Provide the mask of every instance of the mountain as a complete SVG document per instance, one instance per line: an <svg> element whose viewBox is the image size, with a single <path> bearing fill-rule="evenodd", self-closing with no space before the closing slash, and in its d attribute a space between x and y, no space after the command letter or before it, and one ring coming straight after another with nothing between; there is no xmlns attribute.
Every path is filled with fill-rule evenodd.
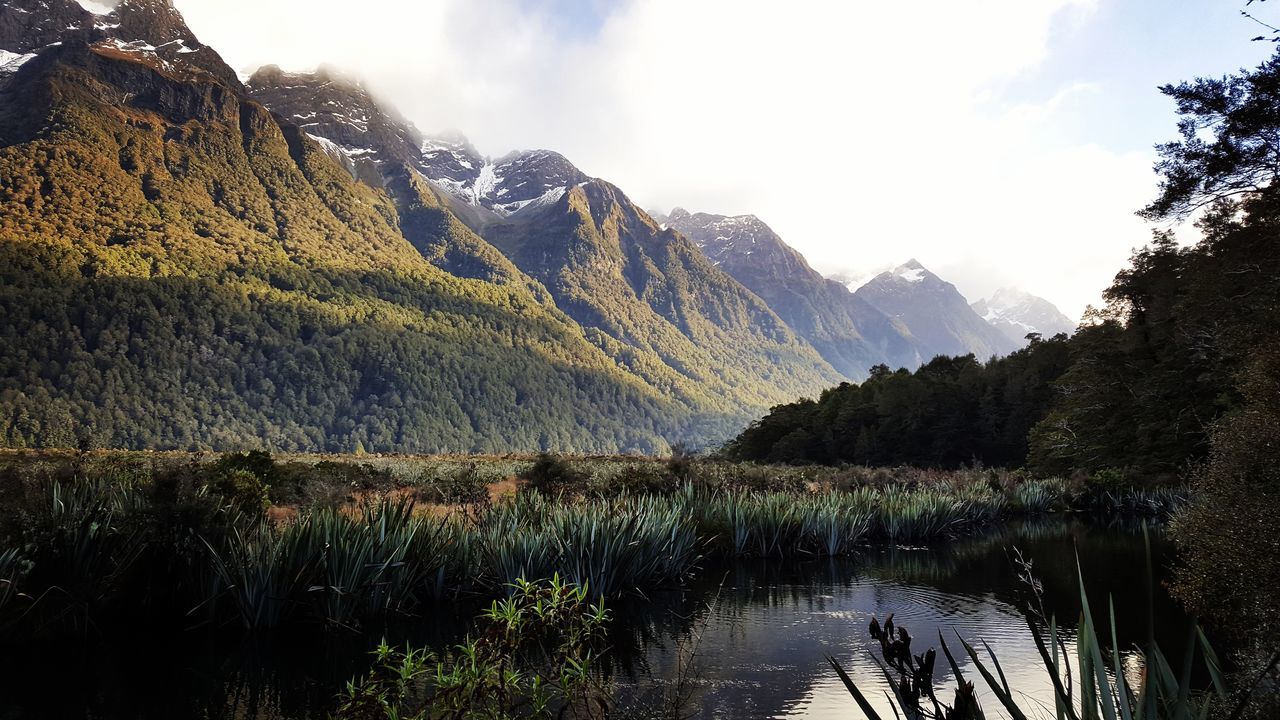
<svg viewBox="0 0 1280 720"><path fill-rule="evenodd" d="M746 421L749 413L838 382L841 376L749 290L709 262L690 241L674 231L664 230L617 187L586 175L559 154L544 150L514 152L496 160L483 156L460 134L427 137L362 85L328 71L292 74L265 67L248 81L253 97L319 141L357 177L387 187L394 198L406 195L391 177L412 176L419 194L429 194L510 261L515 268L550 293L556 307L586 329L589 339L626 369L674 398Z"/></svg>
<svg viewBox="0 0 1280 720"><path fill-rule="evenodd" d="M881 312L837 281L827 279L811 268L803 256L784 242L770 227L752 215L728 216L691 212L677 208L657 220L692 240L713 264L737 280L757 295L800 336L806 340L838 371L849 379L864 380L874 365L915 368L922 362L919 348L906 327Z"/></svg>
<svg viewBox="0 0 1280 720"><path fill-rule="evenodd" d="M1022 343L1015 343L976 313L954 285L943 280L912 258L908 263L878 275L858 289L854 294L890 317L900 321L920 344L926 358L941 355L957 356L971 353L982 360L1005 355L1017 349Z"/></svg>
<svg viewBox="0 0 1280 720"><path fill-rule="evenodd" d="M122 0L110 12L95 12L78 3L67 0L9 0L0 4L0 69L0 77L12 74L27 60L33 59L39 51L59 43L98 43L100 51L114 50L146 60L158 69L170 71L200 71L211 74L230 88L239 88L240 84L235 73L213 49L200 43L169 0Z"/></svg>
<svg viewBox="0 0 1280 720"><path fill-rule="evenodd" d="M274 66L266 66L257 71L246 84L255 98L315 138L357 177L377 184L389 162L401 165L430 180L442 200L453 212L477 230L528 209L547 204L561 197L570 187L590 179L560 154L546 150L514 152L497 159L482 156L466 138L457 132L428 136L399 114L392 104L374 97L363 84L326 67L312 73L287 73Z"/></svg>
<svg viewBox="0 0 1280 720"><path fill-rule="evenodd" d="M785 398L814 394L842 377L759 298L732 277L716 267L691 241L672 229L664 229L616 187L601 179L572 186L551 204L524 211L488 228L484 235L526 272L543 282L556 298L559 307L585 327L627 347L636 360L635 368L668 369L702 387L749 405L773 405Z"/></svg>
<svg viewBox="0 0 1280 720"><path fill-rule="evenodd" d="M659 368L648 354L562 312L568 286L551 275L525 272L451 212L454 200L421 174L414 155L364 164L255 101L214 50L198 43L167 0L127 0L109 14L92 14L72 0L0 0L0 48L6 72L0 79L0 445L313 450L500 452L545 449L586 452L662 451L670 438L714 442L767 402L828 384L834 373L751 294L714 268L674 233L661 233L602 185L575 186L559 199L555 244L617 240L610 279L636 289L618 312L660 316L677 336ZM560 258L555 274L564 281L601 268ZM357 117L334 112L325 121L329 131ZM535 232L527 227L503 235L516 246ZM382 143L398 138L392 122Z"/></svg>
<svg viewBox="0 0 1280 720"><path fill-rule="evenodd" d="M1070 335L1075 332L1077 324L1073 322L1049 301L1015 288L1001 288L989 299L980 300L972 304L973 310L1019 345L1025 344L1027 334L1034 333L1048 338L1061 333Z"/></svg>

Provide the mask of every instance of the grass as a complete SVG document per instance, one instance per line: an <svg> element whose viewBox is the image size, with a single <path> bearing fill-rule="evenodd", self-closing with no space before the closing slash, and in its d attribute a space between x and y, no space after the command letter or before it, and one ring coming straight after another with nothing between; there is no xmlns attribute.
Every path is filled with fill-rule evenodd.
<svg viewBox="0 0 1280 720"><path fill-rule="evenodd" d="M341 462L329 457L272 457L262 453L217 456L137 453L0 453L0 501L13 510L0 519L0 619L36 610L43 626L85 627L104 616L168 612L185 625L208 623L264 628L305 621L336 628L360 628L392 616L422 613L443 597L504 595L517 579L562 577L599 599L681 585L706 557L839 557L869 545L919 545L989 527L1007 518L1082 506L1161 513L1184 497L1178 490L1143 490L1086 497L1087 484L990 471L939 473L917 470L775 468L689 460L510 458L473 459L377 458ZM531 475L528 484L511 473Z"/></svg>

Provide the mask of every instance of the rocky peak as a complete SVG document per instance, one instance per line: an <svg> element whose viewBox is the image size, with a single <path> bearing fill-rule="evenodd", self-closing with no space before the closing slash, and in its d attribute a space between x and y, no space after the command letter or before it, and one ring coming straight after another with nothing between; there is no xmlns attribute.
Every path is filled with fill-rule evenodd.
<svg viewBox="0 0 1280 720"><path fill-rule="evenodd" d="M87 40L102 32L97 26L107 24L73 0L2 0L0 4L0 49L10 54L19 56L31 54L60 41L73 37Z"/></svg>
<svg viewBox="0 0 1280 720"><path fill-rule="evenodd" d="M182 15L172 4L171 0L123 0L115 9L112 15L119 22L118 35L124 40L143 40L158 46L170 43L179 43L197 48L200 44L188 27Z"/></svg>
<svg viewBox="0 0 1280 720"><path fill-rule="evenodd" d="M778 262L808 266L800 255L794 252L769 226L753 215L726 216L707 213L691 213L682 208L675 208L666 219L667 226L689 237L717 265L741 263L755 263Z"/></svg>
<svg viewBox="0 0 1280 720"><path fill-rule="evenodd" d="M1072 334L1077 326L1049 301L1017 288L1001 288L990 298L977 301L972 306L974 311L1016 343L1023 344L1028 334L1035 333L1045 337L1051 337L1059 333Z"/></svg>
<svg viewBox="0 0 1280 720"><path fill-rule="evenodd" d="M971 353L983 360L1010 352L1018 346L976 313L956 287L933 273L915 258L889 271L883 272L856 290L855 295L905 325L926 350L925 359L937 355L962 355Z"/></svg>
<svg viewBox="0 0 1280 720"><path fill-rule="evenodd" d="M345 155L350 164L393 162L413 168L459 203L494 218L509 216L535 205L546 205L564 195L570 187L590 179L559 153L543 150L517 152L495 159L481 155L466 137L456 131L426 136L388 104L378 101L364 85L327 68L313 73L289 73L271 65L256 71L247 84L254 97L326 145L333 152Z"/></svg>
<svg viewBox="0 0 1280 720"><path fill-rule="evenodd" d="M66 44L88 43L108 49L118 58L138 60L154 68L180 74L196 71L208 74L238 91L243 88L236 75L215 51L199 42L170 0L125 0L114 5L68 0L0 0L0 71L0 75L12 74L19 66L46 49Z"/></svg>
<svg viewBox="0 0 1280 720"><path fill-rule="evenodd" d="M253 97L315 139L332 155L357 175L366 179L374 179L398 166L415 167L419 160L422 135L414 126L378 100L363 83L331 67L323 66L312 72L288 72L270 64L255 71L246 84Z"/></svg>

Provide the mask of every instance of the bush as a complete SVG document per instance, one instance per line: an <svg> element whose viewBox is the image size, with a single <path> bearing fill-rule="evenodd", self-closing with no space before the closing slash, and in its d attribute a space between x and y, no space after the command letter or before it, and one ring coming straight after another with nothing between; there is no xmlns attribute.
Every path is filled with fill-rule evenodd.
<svg viewBox="0 0 1280 720"><path fill-rule="evenodd" d="M1130 483L1124 470L1116 468L1104 468L1089 475L1085 481L1086 492L1092 497L1100 497L1108 493L1115 495L1121 493L1129 487Z"/></svg>
<svg viewBox="0 0 1280 720"><path fill-rule="evenodd" d="M270 454L264 451L255 450L250 452L225 454L212 465L211 472L215 475L224 475L239 471L243 471L254 475L264 483L270 483L274 478L276 464Z"/></svg>
<svg viewBox="0 0 1280 720"><path fill-rule="evenodd" d="M446 505L482 506L489 502L489 482L476 463L468 463L460 467L440 471L430 480L416 488L415 494L420 501Z"/></svg>
<svg viewBox="0 0 1280 720"><path fill-rule="evenodd" d="M1211 619L1246 663L1261 659L1280 646L1280 600L1276 591L1280 581L1280 413L1246 411L1224 420L1214 432L1212 459L1193 475L1194 499L1175 519L1172 532L1182 550L1183 558L1173 590L1194 611Z"/></svg>
<svg viewBox="0 0 1280 720"><path fill-rule="evenodd" d="M480 617L481 631L477 637L468 637L455 654L441 657L419 650L396 651L383 644L375 652L375 667L368 676L348 684L335 717L339 720L433 720L437 718L547 718L598 717L598 710L607 709L607 691L599 682L594 663L603 645L608 616L602 605L590 603L585 589L553 579L549 581L515 582L510 598L495 603Z"/></svg>
<svg viewBox="0 0 1280 720"><path fill-rule="evenodd" d="M582 484L583 479L570 464L560 457L542 452L533 465L520 476L527 484L527 488L549 496L557 496L571 492Z"/></svg>
<svg viewBox="0 0 1280 720"><path fill-rule="evenodd" d="M247 470L239 469L221 472L208 484L209 490L222 498L231 506L243 512L254 514L264 512L271 504L268 485L257 475Z"/></svg>

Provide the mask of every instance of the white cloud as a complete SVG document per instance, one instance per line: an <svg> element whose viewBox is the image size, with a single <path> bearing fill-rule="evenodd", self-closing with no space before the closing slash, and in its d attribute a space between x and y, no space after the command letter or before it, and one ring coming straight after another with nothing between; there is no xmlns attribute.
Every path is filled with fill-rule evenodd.
<svg viewBox="0 0 1280 720"><path fill-rule="evenodd" d="M274 62L295 69L329 62L364 76L425 130L460 128L484 151L499 154L513 148L548 147L560 150L590 173L614 181L644 206L758 214L822 269L868 268L918 257L975 297L1011 283L1045 296L1074 316L1091 303L1147 232L1132 214L1154 191L1149 152L1123 154L1063 141L1060 124L1075 99L1094 89L1086 84L1044 88L1040 99L1010 98L1007 85L1045 60L1051 36L1086 24L1095 0L922 0L904 3L723 0L637 0L619 3L596 34L565 41L549 17L516 0L177 0L196 32L238 67Z"/></svg>

